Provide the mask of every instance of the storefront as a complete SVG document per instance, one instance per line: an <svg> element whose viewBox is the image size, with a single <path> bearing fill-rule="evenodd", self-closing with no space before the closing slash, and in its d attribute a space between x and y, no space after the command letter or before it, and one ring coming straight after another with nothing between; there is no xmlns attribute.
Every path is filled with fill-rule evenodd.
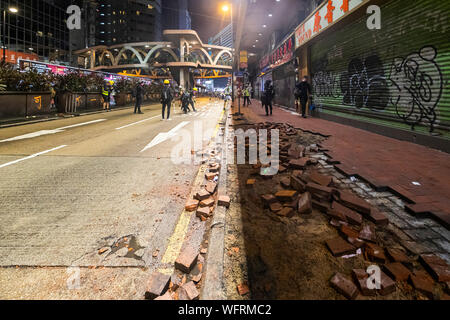
<svg viewBox="0 0 450 320"><path fill-rule="evenodd" d="M314 102L322 118L354 124L360 127L375 128L382 133L394 136L400 131L428 135L432 131L434 136L450 139L450 88L447 84L450 79L450 43L449 39L450 1L438 2L430 0L423 0L412 3L407 0L384 1L342 0L325 1L305 22L296 29L296 52L299 62L299 76L310 75L314 93ZM369 30L367 8L376 3L381 9L381 29Z"/></svg>

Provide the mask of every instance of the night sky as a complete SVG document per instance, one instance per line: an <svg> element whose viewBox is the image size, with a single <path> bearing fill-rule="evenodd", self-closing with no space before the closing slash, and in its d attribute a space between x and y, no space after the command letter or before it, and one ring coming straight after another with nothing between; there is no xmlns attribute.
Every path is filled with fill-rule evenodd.
<svg viewBox="0 0 450 320"><path fill-rule="evenodd" d="M190 11L192 19L192 28L197 31L201 38L204 43L207 43L209 38L215 35L227 25L230 23L229 15L222 13L220 9L223 4L227 2L223 0L189 0Z"/></svg>

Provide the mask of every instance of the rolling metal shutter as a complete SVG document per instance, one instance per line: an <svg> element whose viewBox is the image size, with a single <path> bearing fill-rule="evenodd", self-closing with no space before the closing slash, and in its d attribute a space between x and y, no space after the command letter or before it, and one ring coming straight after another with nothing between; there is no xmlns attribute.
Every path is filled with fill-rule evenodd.
<svg viewBox="0 0 450 320"><path fill-rule="evenodd" d="M438 133L450 139L450 1L421 0L412 2L408 0L393 0L381 6L382 30L369 30L366 25L368 15L352 22L334 32L330 32L321 40L311 45L311 72L314 91L314 101L319 111L336 115L403 129Z"/></svg>

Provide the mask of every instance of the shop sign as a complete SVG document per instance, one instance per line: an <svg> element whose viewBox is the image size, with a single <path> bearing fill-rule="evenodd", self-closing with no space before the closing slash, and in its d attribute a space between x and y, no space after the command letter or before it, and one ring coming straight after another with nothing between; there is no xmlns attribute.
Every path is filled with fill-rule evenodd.
<svg viewBox="0 0 450 320"><path fill-rule="evenodd" d="M39 57L37 54L31 53L26 53L13 51L9 50L5 50L5 58L6 62L14 64L17 64L18 61L22 59L30 60L35 61L39 61ZM0 49L0 53L1 59L3 56L3 49Z"/></svg>
<svg viewBox="0 0 450 320"><path fill-rule="evenodd" d="M263 58L260 63L260 69L263 69L269 65L272 69L287 62L291 60L293 56L294 46L294 37L291 37L287 40L269 55Z"/></svg>
<svg viewBox="0 0 450 320"><path fill-rule="evenodd" d="M298 26L295 32L295 47L298 48L323 31L334 24L339 20L355 11L358 7L370 1L371 0L328 0L311 15L305 22Z"/></svg>

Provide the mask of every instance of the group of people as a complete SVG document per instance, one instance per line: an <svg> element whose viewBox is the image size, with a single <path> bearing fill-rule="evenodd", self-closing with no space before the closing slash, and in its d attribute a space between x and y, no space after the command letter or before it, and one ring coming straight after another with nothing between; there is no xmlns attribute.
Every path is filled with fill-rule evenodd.
<svg viewBox="0 0 450 320"><path fill-rule="evenodd" d="M309 84L307 76L304 76L301 82L297 83L294 90L294 96L296 101L297 109L301 108L301 113L303 118L307 118L306 113L307 105L309 100L312 93L311 85ZM267 80L264 86L264 90L261 96L262 107L265 108L266 116L273 115L273 100L275 96L275 90L271 80Z"/></svg>
<svg viewBox="0 0 450 320"><path fill-rule="evenodd" d="M190 106L193 112L197 112L195 105L196 101L195 100L195 95L199 89L195 88L186 91L183 87L179 87L179 91L177 93L171 86L169 80L165 80L164 83L161 94L162 114L162 120L171 120L170 115L172 103L175 99L177 94L181 104L181 110L186 114L191 111Z"/></svg>

